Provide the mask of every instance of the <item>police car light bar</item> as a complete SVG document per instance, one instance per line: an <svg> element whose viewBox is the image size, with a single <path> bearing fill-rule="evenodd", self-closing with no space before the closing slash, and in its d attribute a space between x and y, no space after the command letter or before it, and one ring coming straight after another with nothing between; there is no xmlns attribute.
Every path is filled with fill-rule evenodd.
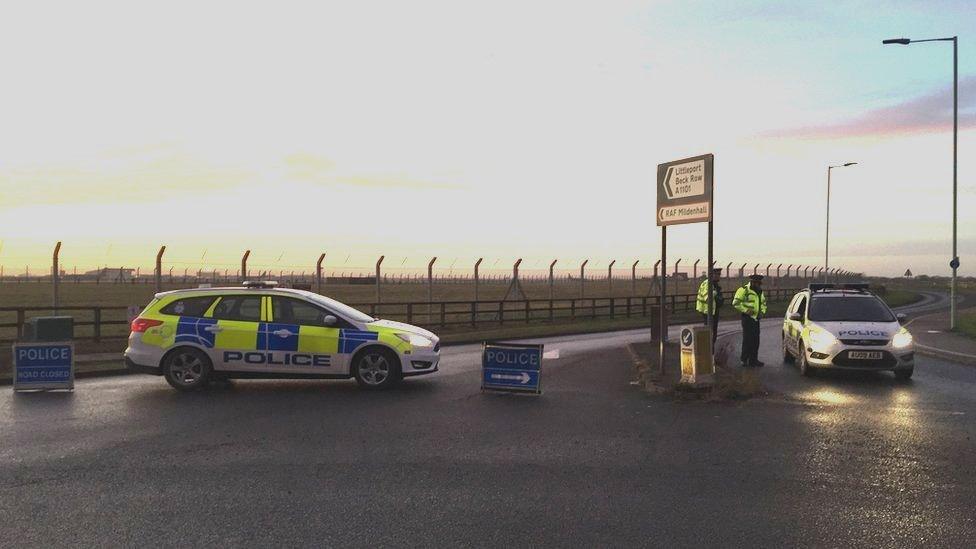
<svg viewBox="0 0 976 549"><path fill-rule="evenodd" d="M841 284L829 283L811 283L808 287L811 292L821 292L829 290L867 292L869 289L869 283L845 283Z"/></svg>
<svg viewBox="0 0 976 549"><path fill-rule="evenodd" d="M242 285L247 288L272 288L278 285L278 281L244 281Z"/></svg>

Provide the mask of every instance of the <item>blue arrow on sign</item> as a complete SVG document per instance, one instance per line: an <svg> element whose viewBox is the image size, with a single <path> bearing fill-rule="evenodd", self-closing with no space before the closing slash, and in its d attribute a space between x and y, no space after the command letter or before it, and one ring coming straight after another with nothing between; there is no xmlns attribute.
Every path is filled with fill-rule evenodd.
<svg viewBox="0 0 976 549"><path fill-rule="evenodd" d="M482 389L507 390L540 393L541 362L543 353L543 346L539 345L507 344L497 344L485 343L483 352L482 371Z"/></svg>

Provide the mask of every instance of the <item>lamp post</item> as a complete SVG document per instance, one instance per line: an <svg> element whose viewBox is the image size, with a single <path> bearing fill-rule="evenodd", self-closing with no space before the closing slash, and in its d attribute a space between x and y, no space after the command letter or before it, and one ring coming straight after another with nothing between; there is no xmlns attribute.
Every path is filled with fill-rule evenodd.
<svg viewBox="0 0 976 549"><path fill-rule="evenodd" d="M950 329L956 329L956 303L957 281L957 270L960 264L957 252L957 146L958 124L958 36L943 38L916 40L902 38L882 40L883 45L897 44L902 45L908 45L912 43L930 42L939 41L952 42L953 50L953 203L952 256L950 263L952 274L950 296Z"/></svg>
<svg viewBox="0 0 976 549"><path fill-rule="evenodd" d="M850 162L840 165L828 166L827 179L827 195L826 218L825 251L825 271L827 274L825 274L824 283L828 282L829 269L829 219L830 199L831 177L831 170L835 168L852 166L857 164L857 162Z"/></svg>

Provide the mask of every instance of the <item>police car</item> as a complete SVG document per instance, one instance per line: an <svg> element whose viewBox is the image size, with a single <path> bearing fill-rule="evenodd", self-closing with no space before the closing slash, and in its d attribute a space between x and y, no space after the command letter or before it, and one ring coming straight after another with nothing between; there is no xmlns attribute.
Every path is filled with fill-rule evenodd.
<svg viewBox="0 0 976 549"><path fill-rule="evenodd" d="M245 283L242 287L189 289L159 293L133 322L124 359L130 370L164 376L171 386L180 390L191 390L203 387L214 378L355 378L362 388L379 389L394 386L404 377L428 374L438 371L440 344L437 335L416 326L375 318L334 300L308 291L278 288L274 283Z"/></svg>
<svg viewBox="0 0 976 549"><path fill-rule="evenodd" d="M817 369L876 370L892 370L898 379L907 380L912 376L914 369L914 345L912 335L901 324L905 315L895 315L884 301L870 292L867 284L811 284L794 296L785 314L782 336L784 362L796 362L802 375L810 376Z"/></svg>

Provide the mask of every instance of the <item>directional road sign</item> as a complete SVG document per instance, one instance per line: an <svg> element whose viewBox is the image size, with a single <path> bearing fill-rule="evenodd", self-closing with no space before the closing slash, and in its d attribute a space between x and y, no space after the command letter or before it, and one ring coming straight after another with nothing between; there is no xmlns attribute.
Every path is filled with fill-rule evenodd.
<svg viewBox="0 0 976 549"><path fill-rule="evenodd" d="M657 180L657 225L659 226L712 221L713 154L706 155L679 160L658 165Z"/></svg>
<svg viewBox="0 0 976 549"><path fill-rule="evenodd" d="M71 342L65 343L18 343L13 345L14 381L14 391L26 390L73 389L74 381L74 348Z"/></svg>
<svg viewBox="0 0 976 549"><path fill-rule="evenodd" d="M543 345L499 343L485 343L483 347L482 368L482 390L541 393L541 364L543 356Z"/></svg>

